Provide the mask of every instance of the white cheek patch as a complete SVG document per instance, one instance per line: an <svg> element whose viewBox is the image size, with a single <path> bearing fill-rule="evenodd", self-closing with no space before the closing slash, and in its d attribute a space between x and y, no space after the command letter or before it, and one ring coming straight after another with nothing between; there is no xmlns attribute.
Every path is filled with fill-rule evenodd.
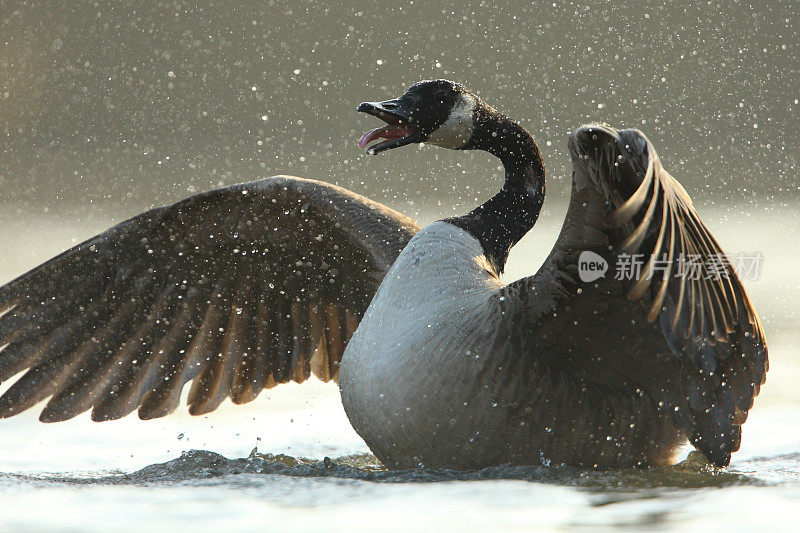
<svg viewBox="0 0 800 533"><path fill-rule="evenodd" d="M458 149L464 147L469 141L471 137L473 129L473 111L476 105L475 98L468 94L460 94L452 109L452 110L446 121L438 128L432 132L426 142L449 149Z"/></svg>

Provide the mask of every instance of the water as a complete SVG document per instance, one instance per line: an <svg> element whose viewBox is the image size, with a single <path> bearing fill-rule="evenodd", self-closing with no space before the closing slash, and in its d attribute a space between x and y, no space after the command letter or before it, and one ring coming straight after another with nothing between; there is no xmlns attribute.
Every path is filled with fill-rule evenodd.
<svg viewBox="0 0 800 533"><path fill-rule="evenodd" d="M760 279L745 283L762 317L770 347L771 371L744 431L743 445L729 468L717 472L693 457L676 467L612 472L589 472L565 467L499 467L476 472L429 470L386 472L350 427L341 408L336 387L317 382L283 385L240 407L227 403L208 416L192 417L182 411L163 419L144 422L132 417L96 425L85 416L59 424L39 424L33 411L0 422L0 465L0 529L90 531L182 528L189 522L195 530L241 529L300 530L371 528L397 530L415 527L473 530L489 528L559 530L572 525L589 529L652 526L659 529L702 530L766 528L792 529L800 500L800 373L796 302L800 299L800 245L794 235L800 204L771 207L700 206L701 214L729 253L761 251L764 257ZM0 215L2 250L19 250L0 256L0 283L70 245L113 222L93 212L78 223L47 215L21 217L7 212ZM509 267L509 280L533 271L551 247L566 206L550 201L536 229L514 250ZM426 209L420 220L428 221L451 206Z"/></svg>

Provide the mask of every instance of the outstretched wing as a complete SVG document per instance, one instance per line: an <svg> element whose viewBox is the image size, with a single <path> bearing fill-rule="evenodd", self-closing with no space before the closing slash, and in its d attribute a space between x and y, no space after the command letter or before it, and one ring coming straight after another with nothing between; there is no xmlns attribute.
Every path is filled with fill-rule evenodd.
<svg viewBox="0 0 800 533"><path fill-rule="evenodd" d="M177 407L183 385L193 379L188 399L192 415L213 411L228 395L236 404L253 400L262 389L292 380L302 383L312 372L324 381L336 378L342 352L388 268L418 228L414 221L382 205L340 187L305 179L278 176L205 193L137 216L69 250L0 288L0 382L26 371L0 398L0 416L8 418L50 397L40 416L43 421L67 420L91 408L94 421L120 418L137 408L141 419L166 415Z"/></svg>
<svg viewBox="0 0 800 533"><path fill-rule="evenodd" d="M601 125L582 126L570 136L570 151L573 162L573 186L570 206L559 239L538 273L507 286L503 294L525 307L521 325L535 332L536 356L578 380L648 395L686 431L686 436L716 464L728 465L731 453L739 448L742 425L767 374L767 350L761 324L732 265L693 207L690 198L678 182L664 170L650 141L638 130L617 131ZM609 269L602 278L590 280L592 272L584 263L582 282L579 261L593 261L601 268L604 260Z"/></svg>

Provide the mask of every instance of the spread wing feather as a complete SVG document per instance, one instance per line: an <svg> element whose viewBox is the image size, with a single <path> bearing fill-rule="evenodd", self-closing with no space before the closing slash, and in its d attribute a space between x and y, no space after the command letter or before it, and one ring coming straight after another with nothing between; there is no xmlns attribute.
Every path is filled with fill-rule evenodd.
<svg viewBox="0 0 800 533"><path fill-rule="evenodd" d="M338 187L311 180L280 176L200 194L175 204L148 211L74 247L0 288L0 382L24 372L0 398L0 416L9 417L48 399L40 416L43 421L66 420L92 408L93 420L117 419L138 408L140 418L161 417L178 407L183 385L192 380L188 400L192 414L209 413L228 397L238 404L253 400L263 388L290 381L303 382L313 373L324 381L335 379L344 348L389 266L418 228L414 221L382 205Z"/></svg>
<svg viewBox="0 0 800 533"><path fill-rule="evenodd" d="M584 382L647 394L661 407L662 415L673 417L689 439L715 463L726 466L740 445L741 427L766 376L768 364L766 343L760 321L731 263L696 212L686 191L663 167L649 140L639 130L619 130L593 124L576 130L570 137L570 151L573 161L573 188L570 206L558 242L537 274L510 284L503 294L524 307L522 326L538 332L535 352L550 365ZM580 280L579 263L581 254L588 251L601 256L610 266L605 276L587 283Z"/></svg>

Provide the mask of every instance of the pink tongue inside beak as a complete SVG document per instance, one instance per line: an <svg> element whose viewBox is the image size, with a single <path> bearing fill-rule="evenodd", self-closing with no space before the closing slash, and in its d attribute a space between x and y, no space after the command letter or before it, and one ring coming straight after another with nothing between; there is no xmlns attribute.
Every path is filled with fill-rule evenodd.
<svg viewBox="0 0 800 533"><path fill-rule="evenodd" d="M372 141L378 138L383 138L389 140L400 138L412 132L413 128L409 125L385 125L385 126L371 130L365 133L358 142L358 146L363 149Z"/></svg>

